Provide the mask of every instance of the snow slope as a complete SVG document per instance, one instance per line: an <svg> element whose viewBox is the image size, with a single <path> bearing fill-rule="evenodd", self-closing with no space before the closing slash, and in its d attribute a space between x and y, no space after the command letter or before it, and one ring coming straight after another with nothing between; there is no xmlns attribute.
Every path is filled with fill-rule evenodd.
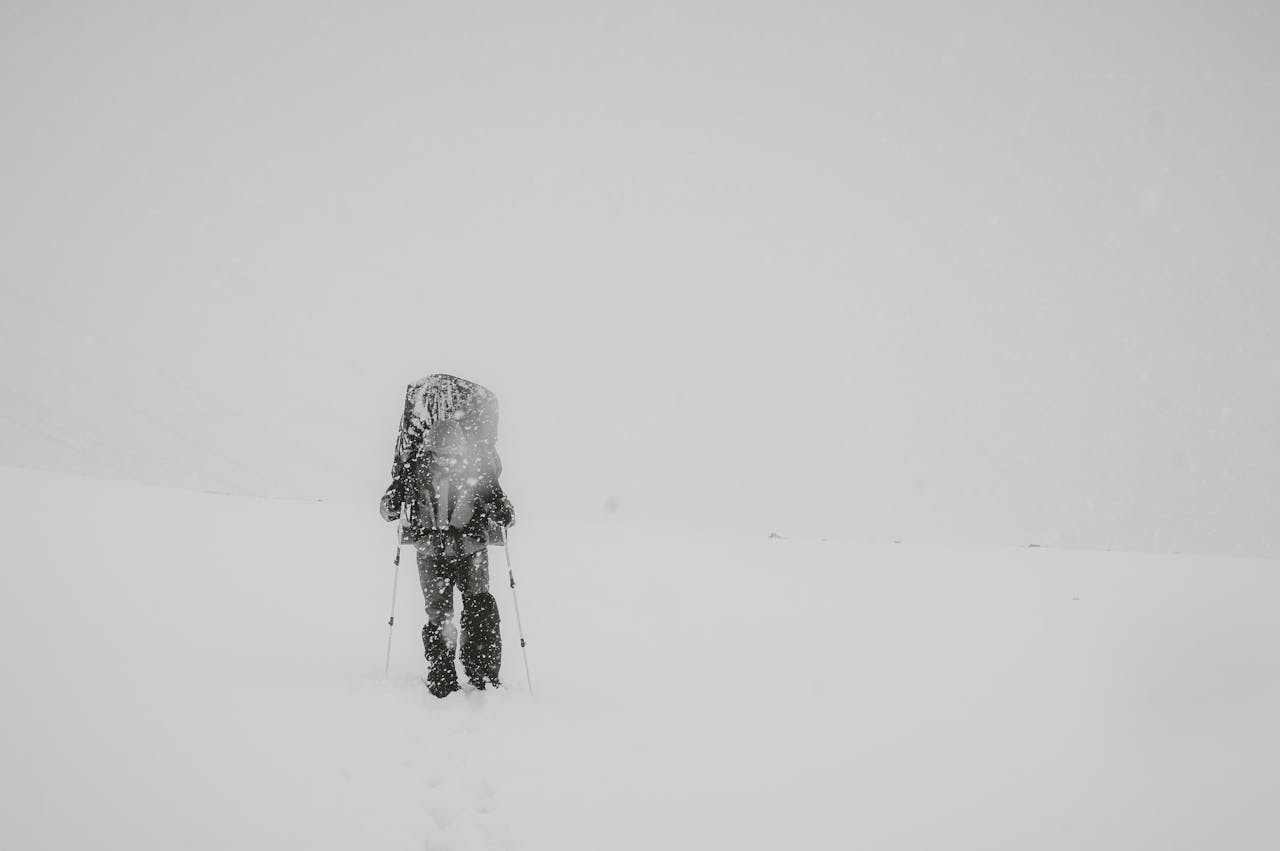
<svg viewBox="0 0 1280 851"><path fill-rule="evenodd" d="M1272 613L1280 582L1276 561L684 537L587 528L515 528L512 543L536 696L526 693L508 590L494 570L507 644L507 691L432 699L420 684L420 598L411 571L401 572L391 678L382 678L394 543L373 507L232 498L0 467L3 699L0 723L0 847L20 849L424 849L866 848L871 849L1268 849L1280 847L1275 766L1280 764L1280 630Z"/></svg>

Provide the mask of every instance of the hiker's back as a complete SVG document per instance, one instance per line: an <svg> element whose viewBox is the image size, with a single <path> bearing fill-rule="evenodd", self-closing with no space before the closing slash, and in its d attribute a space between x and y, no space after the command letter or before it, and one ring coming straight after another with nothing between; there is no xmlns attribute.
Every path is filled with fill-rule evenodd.
<svg viewBox="0 0 1280 851"><path fill-rule="evenodd" d="M450 375L434 374L408 386L393 468L393 489L397 490L395 501L404 509L405 540L446 557L461 557L477 551L489 542L487 508L500 500L506 502L498 485L501 463L496 450L498 407L496 395L483 386Z"/></svg>

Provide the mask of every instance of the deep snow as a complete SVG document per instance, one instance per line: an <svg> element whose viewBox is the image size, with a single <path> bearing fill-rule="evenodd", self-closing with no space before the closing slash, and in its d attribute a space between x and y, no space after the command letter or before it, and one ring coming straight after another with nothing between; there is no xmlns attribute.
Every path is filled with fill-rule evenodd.
<svg viewBox="0 0 1280 851"><path fill-rule="evenodd" d="M1269 849L1280 847L1275 766L1280 765L1280 631L1273 612L1280 579L1275 561L1014 549L973 549L677 536L585 527L515 528L511 539L536 696L527 694L501 551L494 549L494 588L504 612L507 691L432 699L420 684L420 597L411 568L401 571L391 677L382 679L394 541L375 508L216 496L0 467L3 699L0 846L17 849L449 849L858 848L881 849Z"/></svg>

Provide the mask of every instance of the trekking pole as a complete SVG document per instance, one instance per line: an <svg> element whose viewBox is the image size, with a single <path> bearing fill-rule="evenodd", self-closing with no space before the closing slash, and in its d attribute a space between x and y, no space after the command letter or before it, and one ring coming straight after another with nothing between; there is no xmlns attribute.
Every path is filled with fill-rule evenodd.
<svg viewBox="0 0 1280 851"><path fill-rule="evenodd" d="M395 569L394 574L390 614L388 622L389 631L385 666L384 671L384 680L389 674L389 667L391 654L396 595L398 587L398 574L400 562L403 520L403 515L396 525L396 538L397 542L394 560Z"/></svg>
<svg viewBox="0 0 1280 851"><path fill-rule="evenodd" d="M517 619L517 624L526 672L526 680L532 697L534 693L532 686L527 655L526 642L523 632L514 577L511 564L509 540L506 528L503 526L503 538L504 552L508 568L510 586Z"/></svg>

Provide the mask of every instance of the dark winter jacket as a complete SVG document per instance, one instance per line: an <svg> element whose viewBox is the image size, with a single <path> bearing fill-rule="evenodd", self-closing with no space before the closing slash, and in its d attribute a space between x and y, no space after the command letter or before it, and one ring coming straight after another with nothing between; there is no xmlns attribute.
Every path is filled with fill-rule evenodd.
<svg viewBox="0 0 1280 851"><path fill-rule="evenodd" d="M504 529L515 524L514 507L495 478L470 484L463 479L459 488L458 477L439 474L442 458L426 458L419 469L393 481L382 497L380 509L385 520L404 519L402 541L433 552L436 556L450 559L466 557L490 544L499 544L505 541Z"/></svg>
<svg viewBox="0 0 1280 851"><path fill-rule="evenodd" d="M383 518L389 521L404 519L403 540L445 558L467 557L490 543L502 543L502 528L515 522L513 509L498 481L502 466L494 445L497 434L497 401L490 391L474 383L446 375L433 375L407 388L405 406L396 445L391 482L379 505Z"/></svg>

